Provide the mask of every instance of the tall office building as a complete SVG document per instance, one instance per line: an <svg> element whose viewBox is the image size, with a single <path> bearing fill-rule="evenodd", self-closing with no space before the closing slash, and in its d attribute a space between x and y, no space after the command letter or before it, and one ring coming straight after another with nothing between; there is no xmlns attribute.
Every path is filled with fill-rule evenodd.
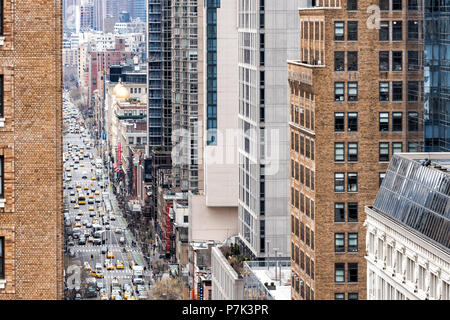
<svg viewBox="0 0 450 320"><path fill-rule="evenodd" d="M239 218L239 238L245 253L252 257L274 256L280 254L285 257L290 255L289 238L289 131L288 127L289 115L289 91L286 60L295 58L299 47L298 8L307 1L297 0L278 1L274 0L238 0L238 44L239 58L238 62L239 74L239 114L238 127L241 134L238 148L239 158L239 198L238 202Z"/></svg>
<svg viewBox="0 0 450 320"><path fill-rule="evenodd" d="M423 138L422 117L423 108L422 93L423 74L419 59L411 59L423 50L421 27L421 12L407 7L407 1L388 0L316 1L316 7L300 9L300 60L288 62L291 99L290 125L291 135L291 240L292 299L366 299L365 231L363 224L365 219L364 206L372 204L385 174L389 161L394 153L420 150ZM376 11L368 20L367 11L371 5L379 6L381 18L377 27Z"/></svg>
<svg viewBox="0 0 450 320"><path fill-rule="evenodd" d="M425 151L430 152L450 152L450 43L448 39L450 26L450 1L445 1L425 1L424 20L424 32L425 52L424 56L425 98L424 108L425 114ZM409 1L407 5L417 7L419 4L423 6L423 1Z"/></svg>
<svg viewBox="0 0 450 320"><path fill-rule="evenodd" d="M146 10L147 0L129 0L128 3L128 12L129 12L132 19L136 19L139 18L141 22L145 22L147 20L146 15Z"/></svg>
<svg viewBox="0 0 450 320"><path fill-rule="evenodd" d="M0 62L0 299L64 299L63 217L62 108L62 1L40 1L30 0L12 1L1 1L0 14L1 55ZM36 41L36 34L46 41Z"/></svg>
<svg viewBox="0 0 450 320"><path fill-rule="evenodd" d="M94 18L93 25L93 29L99 31L104 31L104 20L106 16L106 0L94 0L93 3L93 11Z"/></svg>
<svg viewBox="0 0 450 320"><path fill-rule="evenodd" d="M198 141L204 151L203 160L200 166L204 174L203 186L197 195L189 195L189 242L196 241L213 241L222 242L237 233L238 175L237 149L238 101L238 71L237 67L238 59L237 14L237 3L233 1L206 1L200 15L204 21L199 20L204 32L203 42L201 46L206 49L201 52L203 65L199 65L199 70L208 70L208 72L199 72L203 77L202 81L205 94L199 95L199 99L202 99L203 111L199 113L198 122L203 124L198 132Z"/></svg>
<svg viewBox="0 0 450 320"><path fill-rule="evenodd" d="M202 52L203 48L203 29L201 25L203 10L203 1L191 0L172 0L172 18L171 22L172 32L172 128L172 153L174 185L176 190L197 192L203 188L203 176L201 165L202 149L198 139L202 124L198 120L203 110L203 102L201 98L201 91L203 87L201 66L203 62Z"/></svg>
<svg viewBox="0 0 450 320"><path fill-rule="evenodd" d="M94 7L92 3L93 2L87 1L85 3L81 4L80 9L80 31L82 32L86 32L92 30L94 27Z"/></svg>
<svg viewBox="0 0 450 320"><path fill-rule="evenodd" d="M172 96L171 75L171 30L170 26L171 8L170 0L148 0L148 46L148 59L149 63L148 72L148 90L149 108L148 117L149 135L148 140L149 154L150 156L152 147L163 146L165 150L171 151L171 113L172 109L171 100Z"/></svg>

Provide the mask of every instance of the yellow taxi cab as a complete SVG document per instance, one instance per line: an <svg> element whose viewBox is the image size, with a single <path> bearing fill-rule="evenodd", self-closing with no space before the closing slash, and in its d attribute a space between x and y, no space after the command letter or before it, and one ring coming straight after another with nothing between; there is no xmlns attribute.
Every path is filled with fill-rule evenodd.
<svg viewBox="0 0 450 320"><path fill-rule="evenodd" d="M106 270L114 270L114 265L111 263L107 263L106 268Z"/></svg>
<svg viewBox="0 0 450 320"><path fill-rule="evenodd" d="M82 187L80 183L77 183L75 187L77 188L77 189Z"/></svg>
<svg viewBox="0 0 450 320"><path fill-rule="evenodd" d="M94 199L94 195L92 194L91 193L88 197L90 198L88 199Z"/></svg>
<svg viewBox="0 0 450 320"><path fill-rule="evenodd" d="M78 204L74 204L73 208L75 209L79 209L80 208Z"/></svg>
<svg viewBox="0 0 450 320"><path fill-rule="evenodd" d="M98 213L101 213L103 211L101 207L98 209Z"/></svg>
<svg viewBox="0 0 450 320"><path fill-rule="evenodd" d="M74 226L77 228L81 228L82 224L78 222L77 223L76 222Z"/></svg>
<svg viewBox="0 0 450 320"><path fill-rule="evenodd" d="M90 187L86 186L85 185L84 190L89 190L89 188Z"/></svg>
<svg viewBox="0 0 450 320"><path fill-rule="evenodd" d="M91 276L96 277L97 277L97 272L95 270L91 270L90 273Z"/></svg>
<svg viewBox="0 0 450 320"><path fill-rule="evenodd" d="M117 296L120 296L120 292L116 290L113 290L111 294L111 300L115 300Z"/></svg>
<svg viewBox="0 0 450 320"><path fill-rule="evenodd" d="M119 279L116 277L115 276L112 280L111 284L114 286L115 285L120 285Z"/></svg>
<svg viewBox="0 0 450 320"><path fill-rule="evenodd" d="M91 236L88 237L88 242L93 242L94 240L95 239Z"/></svg>
<svg viewBox="0 0 450 320"><path fill-rule="evenodd" d="M96 190L95 193L95 195L100 195L100 191Z"/></svg>
<svg viewBox="0 0 450 320"><path fill-rule="evenodd" d="M71 170L70 166L69 168L68 166L66 169L67 172L70 172Z"/></svg>
<svg viewBox="0 0 450 320"><path fill-rule="evenodd" d="M116 263L116 269L124 269L124 265L122 261L121 260L117 260Z"/></svg>
<svg viewBox="0 0 450 320"><path fill-rule="evenodd" d="M78 166L82 167L86 166L82 163Z"/></svg>
<svg viewBox="0 0 450 320"><path fill-rule="evenodd" d="M127 300L137 300L135 296L131 295L130 295Z"/></svg>
<svg viewBox="0 0 450 320"><path fill-rule="evenodd" d="M91 271L92 269L92 268L88 262L86 262L88 261L84 262L84 270L86 270Z"/></svg>
<svg viewBox="0 0 450 320"><path fill-rule="evenodd" d="M123 298L127 300L130 298L131 294L132 293L128 290L126 290L123 295Z"/></svg>
<svg viewBox="0 0 450 320"><path fill-rule="evenodd" d="M107 294L106 293L102 293L101 295L100 293L100 300L109 300L109 298Z"/></svg>
<svg viewBox="0 0 450 320"><path fill-rule="evenodd" d="M88 210L90 211L94 211L94 207L90 206Z"/></svg>
<svg viewBox="0 0 450 320"><path fill-rule="evenodd" d="M104 278L104 275L102 271L96 271L96 277L99 278Z"/></svg>
<svg viewBox="0 0 450 320"><path fill-rule="evenodd" d="M92 176L91 180L93 181L97 180L97 177L96 176Z"/></svg>
<svg viewBox="0 0 450 320"><path fill-rule="evenodd" d="M110 259L114 258L114 253L112 251L108 251L106 257L106 258L110 258Z"/></svg>

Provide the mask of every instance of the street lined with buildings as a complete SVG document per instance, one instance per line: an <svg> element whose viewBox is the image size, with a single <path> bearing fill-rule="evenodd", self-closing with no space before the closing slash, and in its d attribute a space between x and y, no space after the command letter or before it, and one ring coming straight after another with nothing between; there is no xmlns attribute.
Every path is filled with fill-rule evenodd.
<svg viewBox="0 0 450 320"><path fill-rule="evenodd" d="M203 300L450 300L450 76L448 32L450 25L448 1L398 0L100 0L2 1L0 7L0 299Z"/></svg>

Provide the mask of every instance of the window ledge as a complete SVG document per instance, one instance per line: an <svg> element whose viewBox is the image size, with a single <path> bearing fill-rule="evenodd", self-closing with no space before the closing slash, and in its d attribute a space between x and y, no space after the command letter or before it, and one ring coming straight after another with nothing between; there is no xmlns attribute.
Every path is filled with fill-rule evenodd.
<svg viewBox="0 0 450 320"><path fill-rule="evenodd" d="M0 289L5 289L6 284L6 280L4 280L0 279Z"/></svg>
<svg viewBox="0 0 450 320"><path fill-rule="evenodd" d="M5 126L5 118L0 118L0 128Z"/></svg>
<svg viewBox="0 0 450 320"><path fill-rule="evenodd" d="M0 208L5 208L6 200L7 199L0 199ZM2 281L1 279L0 281Z"/></svg>

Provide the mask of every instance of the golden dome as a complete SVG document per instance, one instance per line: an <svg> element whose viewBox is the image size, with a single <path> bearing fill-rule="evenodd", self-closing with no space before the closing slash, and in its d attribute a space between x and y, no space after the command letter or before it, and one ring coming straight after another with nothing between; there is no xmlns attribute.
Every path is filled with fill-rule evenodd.
<svg viewBox="0 0 450 320"><path fill-rule="evenodd" d="M117 94L117 90L122 87L124 86L119 82L114 88L112 92L113 95L116 95Z"/></svg>
<svg viewBox="0 0 450 320"><path fill-rule="evenodd" d="M127 88L122 85L118 88L117 89L115 95L117 99L125 99L125 100L130 98L130 94Z"/></svg>

